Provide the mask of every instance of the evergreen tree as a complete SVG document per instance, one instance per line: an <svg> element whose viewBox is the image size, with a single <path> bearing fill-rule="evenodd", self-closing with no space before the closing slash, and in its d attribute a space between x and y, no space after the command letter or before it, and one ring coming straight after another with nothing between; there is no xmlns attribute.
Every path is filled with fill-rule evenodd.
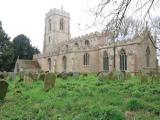
<svg viewBox="0 0 160 120"><path fill-rule="evenodd" d="M11 71L11 68L12 70L14 64L13 61L14 55L13 50L13 46L11 42L8 40L10 40L9 36L5 33L2 27L1 21L0 23L0 71Z"/></svg>
<svg viewBox="0 0 160 120"><path fill-rule="evenodd" d="M21 59L31 59L33 58L33 54L38 54L39 52L39 50L31 45L30 40L30 39L25 36L26 35L21 34L17 36L13 39L14 50L15 56L15 60L19 57Z"/></svg>

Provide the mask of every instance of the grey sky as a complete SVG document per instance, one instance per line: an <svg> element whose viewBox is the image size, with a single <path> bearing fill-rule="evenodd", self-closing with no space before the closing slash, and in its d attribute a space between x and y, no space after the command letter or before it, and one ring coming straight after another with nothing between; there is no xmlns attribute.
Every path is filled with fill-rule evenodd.
<svg viewBox="0 0 160 120"><path fill-rule="evenodd" d="M46 12L47 12L51 9L56 8L61 9L61 5L63 4L63 9L68 12L70 13L71 21L71 36L77 36L86 33L90 31L94 31L95 30L91 29L88 31L80 30L79 23L84 29L85 24L91 23L90 22L91 17L88 11L89 7L93 7L95 4L97 0L46 0L1 0L0 15L0 19L2 22L3 28L7 34L11 37L11 40L16 36L19 34L24 34L31 39L32 44L37 47L42 51L43 46L44 30L44 26L45 20L44 22Z"/></svg>
<svg viewBox="0 0 160 120"><path fill-rule="evenodd" d="M0 0L1 5L0 10L0 19L2 22L3 27L5 31L11 38L11 40L16 36L19 34L24 34L31 39L32 44L38 47L42 52L43 44L44 32L45 14L51 9L56 8L61 9L61 5L63 4L63 9L68 12L70 13L71 21L71 35L72 37L81 35L92 31L99 30L100 30L98 27L87 30L84 30L86 24L91 24L93 21L93 16L88 10L96 5L97 5L98 0ZM157 16L158 14L159 9L153 10L155 12L152 12L153 16ZM109 7L105 8L108 9L105 11L108 11ZM111 8L114 6L110 6ZM133 11L132 8L131 11Z"/></svg>

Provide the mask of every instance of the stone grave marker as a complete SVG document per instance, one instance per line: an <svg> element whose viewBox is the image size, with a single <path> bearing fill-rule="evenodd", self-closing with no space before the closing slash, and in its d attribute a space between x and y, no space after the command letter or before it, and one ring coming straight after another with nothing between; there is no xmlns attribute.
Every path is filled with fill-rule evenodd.
<svg viewBox="0 0 160 120"><path fill-rule="evenodd" d="M24 79L23 77L24 81L24 83L28 83L29 84L33 83L33 80L31 76L29 75L24 75Z"/></svg>
<svg viewBox="0 0 160 120"><path fill-rule="evenodd" d="M4 100L4 99L6 95L9 84L4 80L2 80L4 79L0 80L0 101Z"/></svg>
<svg viewBox="0 0 160 120"><path fill-rule="evenodd" d="M37 79L43 81L44 81L45 77L45 73L39 73Z"/></svg>
<svg viewBox="0 0 160 120"><path fill-rule="evenodd" d="M56 76L56 74L52 73L48 73L45 75L44 84L44 90L47 91L48 91L55 86Z"/></svg>

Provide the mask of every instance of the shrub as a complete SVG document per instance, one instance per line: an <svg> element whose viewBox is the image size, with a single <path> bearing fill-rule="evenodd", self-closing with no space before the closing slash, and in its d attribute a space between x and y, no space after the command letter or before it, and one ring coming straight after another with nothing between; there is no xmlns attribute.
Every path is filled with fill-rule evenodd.
<svg viewBox="0 0 160 120"><path fill-rule="evenodd" d="M107 108L99 109L92 109L94 110L89 113L89 114L93 120L94 119L97 120L97 119L102 120L125 120L124 114L120 111L115 108L116 107L108 106Z"/></svg>
<svg viewBox="0 0 160 120"><path fill-rule="evenodd" d="M137 90L133 92L132 95L133 96L138 98L142 96L142 93L139 91Z"/></svg>
<svg viewBox="0 0 160 120"><path fill-rule="evenodd" d="M148 83L148 77L145 75L141 75L140 78L141 84L144 83Z"/></svg>
<svg viewBox="0 0 160 120"><path fill-rule="evenodd" d="M132 99L128 101L127 106L128 109L133 111L141 109L143 107L141 103L138 99Z"/></svg>

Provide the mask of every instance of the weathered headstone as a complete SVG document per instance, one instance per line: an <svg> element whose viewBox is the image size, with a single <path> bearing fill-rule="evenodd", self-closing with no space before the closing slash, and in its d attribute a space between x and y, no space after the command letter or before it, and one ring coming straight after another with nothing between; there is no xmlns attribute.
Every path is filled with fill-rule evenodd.
<svg viewBox="0 0 160 120"><path fill-rule="evenodd" d="M39 74L37 79L39 80L44 81L45 77L45 73L41 73Z"/></svg>
<svg viewBox="0 0 160 120"><path fill-rule="evenodd" d="M38 74L37 73L33 73L32 76L32 78L35 82L38 78Z"/></svg>
<svg viewBox="0 0 160 120"><path fill-rule="evenodd" d="M96 75L98 75L98 81L103 81L108 80L108 73L106 72L100 72Z"/></svg>
<svg viewBox="0 0 160 120"><path fill-rule="evenodd" d="M0 79L4 79L4 77L3 73L0 73Z"/></svg>
<svg viewBox="0 0 160 120"><path fill-rule="evenodd" d="M66 72L62 72L61 75L62 79L66 80L68 76Z"/></svg>
<svg viewBox="0 0 160 120"><path fill-rule="evenodd" d="M2 99L3 101L6 95L9 84L4 80L0 80L0 102Z"/></svg>
<svg viewBox="0 0 160 120"><path fill-rule="evenodd" d="M79 73L78 72L74 72L73 75L73 77L78 78L79 77Z"/></svg>
<svg viewBox="0 0 160 120"><path fill-rule="evenodd" d="M113 74L113 79L116 80L125 80L125 74L123 72L119 71L114 71Z"/></svg>
<svg viewBox="0 0 160 120"><path fill-rule="evenodd" d="M28 83L29 84L33 83L33 81L32 77L28 75L24 75L24 79L23 77L24 81L24 83Z"/></svg>
<svg viewBox="0 0 160 120"><path fill-rule="evenodd" d="M44 86L44 90L47 91L54 87L55 86L56 74L52 73L48 73L45 75Z"/></svg>

